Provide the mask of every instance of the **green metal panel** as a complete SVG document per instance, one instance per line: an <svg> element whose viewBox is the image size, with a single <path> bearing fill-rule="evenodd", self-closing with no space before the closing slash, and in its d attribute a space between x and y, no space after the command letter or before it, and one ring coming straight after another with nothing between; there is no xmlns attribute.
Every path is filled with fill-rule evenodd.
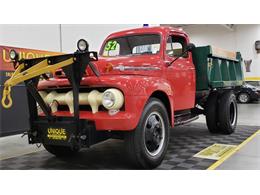
<svg viewBox="0 0 260 195"><path fill-rule="evenodd" d="M223 57L217 56L213 56L212 47L210 46L206 46L202 47L198 47L194 48L192 52L193 56L193 61L195 65L196 69L196 81L197 91L203 90L207 90L211 88L222 88L226 87L239 86L243 84L243 75L241 54L238 51L236 54L236 59L231 59Z"/></svg>

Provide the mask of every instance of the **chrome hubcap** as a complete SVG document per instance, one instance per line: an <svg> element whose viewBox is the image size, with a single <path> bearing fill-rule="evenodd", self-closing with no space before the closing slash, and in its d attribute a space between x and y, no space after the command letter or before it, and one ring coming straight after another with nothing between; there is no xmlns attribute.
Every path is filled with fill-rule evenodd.
<svg viewBox="0 0 260 195"><path fill-rule="evenodd" d="M149 155L154 156L155 156L158 154L159 154L163 147L165 138L165 127L164 122L161 116L158 112L152 112L147 118L144 129L144 142L145 148Z"/></svg>
<svg viewBox="0 0 260 195"><path fill-rule="evenodd" d="M246 103L248 100L248 95L246 94L240 94L239 97L240 102Z"/></svg>

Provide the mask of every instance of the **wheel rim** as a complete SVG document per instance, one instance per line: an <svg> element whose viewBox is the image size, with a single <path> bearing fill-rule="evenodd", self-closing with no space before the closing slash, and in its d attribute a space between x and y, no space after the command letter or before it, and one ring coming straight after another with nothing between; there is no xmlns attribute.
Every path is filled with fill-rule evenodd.
<svg viewBox="0 0 260 195"><path fill-rule="evenodd" d="M232 126L234 126L236 122L237 112L237 108L234 102L232 102L230 106L230 122Z"/></svg>
<svg viewBox="0 0 260 195"><path fill-rule="evenodd" d="M247 94L240 94L239 97L239 101L243 103L249 102L248 101L249 98Z"/></svg>
<svg viewBox="0 0 260 195"><path fill-rule="evenodd" d="M152 112L147 118L145 122L144 131L144 142L145 148L148 154L152 156L154 156L158 155L161 151L163 147L165 138L165 125L163 119L159 113L157 112Z"/></svg>

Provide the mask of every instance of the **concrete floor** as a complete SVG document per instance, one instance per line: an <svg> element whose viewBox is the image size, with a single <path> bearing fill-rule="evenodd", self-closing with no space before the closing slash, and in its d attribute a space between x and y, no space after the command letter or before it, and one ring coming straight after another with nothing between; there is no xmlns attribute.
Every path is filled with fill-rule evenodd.
<svg viewBox="0 0 260 195"><path fill-rule="evenodd" d="M229 158L222 163L218 168L217 166L217 170L260 170L260 133L258 133L250 142L243 147L237 152Z"/></svg>
<svg viewBox="0 0 260 195"><path fill-rule="evenodd" d="M256 136L247 144L244 147L229 158L223 162L220 166L215 169L220 170L260 170L260 134L259 132L257 136ZM238 120L238 125L260 126L260 101L248 104L238 104L238 113L239 111ZM205 123L205 116L201 115L199 119L195 122L201 122Z"/></svg>
<svg viewBox="0 0 260 195"><path fill-rule="evenodd" d="M232 157L227 161L227 165L224 166L224 164L217 169L260 169L259 165L260 159L260 152L255 148L258 147L259 149L260 140L260 136L256 136L252 145L248 144L249 145L244 147L246 148ZM27 140L27 136L21 139L21 135L14 135L16 136L11 136L0 138L0 160L8 159L14 157L21 156L27 154L38 152L44 150L43 147L39 148L35 145L29 145ZM249 104L239 104L238 107L239 114L238 121L238 125L260 126L260 102L257 102ZM205 123L205 117L201 116L198 120L193 123ZM258 166L254 166L252 162L258 162ZM251 153L255 151L257 153Z"/></svg>

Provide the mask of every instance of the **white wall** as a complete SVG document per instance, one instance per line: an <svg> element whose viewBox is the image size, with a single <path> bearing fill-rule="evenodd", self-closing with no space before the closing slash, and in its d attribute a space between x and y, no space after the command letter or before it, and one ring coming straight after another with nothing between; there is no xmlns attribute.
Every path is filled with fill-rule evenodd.
<svg viewBox="0 0 260 195"><path fill-rule="evenodd" d="M98 51L100 48L103 41L110 33L122 30L133 28L142 27L142 24L108 24L90 25L92 24L64 25L55 24L51 25L33 25L15 24L13 25L0 25L0 45L3 45L19 47L52 51L59 51L67 53L72 52L76 50L76 44L79 39L82 38L86 39L90 45L90 50Z"/></svg>
<svg viewBox="0 0 260 195"><path fill-rule="evenodd" d="M86 39L89 43L90 47L89 50L99 51L100 48L104 39L110 34L117 31L133 28L143 27L142 26L141 24L96 24L77 25L73 24L71 25L61 25L62 37L62 51L65 52L71 52L75 51L76 47L77 40L81 39L82 38Z"/></svg>
<svg viewBox="0 0 260 195"><path fill-rule="evenodd" d="M260 25L238 25L236 28L236 42L238 50L241 51L242 55L245 60L249 60L252 59L251 70L251 72L247 72L245 75L248 77L260 77L260 54L257 54L256 50L255 49L255 42L256 40L260 40Z"/></svg>
<svg viewBox="0 0 260 195"><path fill-rule="evenodd" d="M236 51L240 51L242 55L243 59L248 60L252 59L253 61L251 67L251 72L246 72L244 64L243 63L244 73L244 77L260 77L260 54L257 54L254 45L256 40L260 40L260 25L236 25L233 31L226 28L222 25L189 25L182 28L189 34L191 41L197 46L209 45L213 45L224 49Z"/></svg>
<svg viewBox="0 0 260 195"><path fill-rule="evenodd" d="M191 26L187 26L183 27L183 30L188 33L190 37L190 41L196 45L196 46L200 46L211 45L223 48L229 50L236 50L236 43L235 36L234 32L228 30L224 27L220 25L189 25Z"/></svg>
<svg viewBox="0 0 260 195"><path fill-rule="evenodd" d="M0 27L0 45L12 46L17 47L36 49L52 51L60 51L59 34L59 25L52 24L50 25L29 25L21 24L5 25L1 24Z"/></svg>

